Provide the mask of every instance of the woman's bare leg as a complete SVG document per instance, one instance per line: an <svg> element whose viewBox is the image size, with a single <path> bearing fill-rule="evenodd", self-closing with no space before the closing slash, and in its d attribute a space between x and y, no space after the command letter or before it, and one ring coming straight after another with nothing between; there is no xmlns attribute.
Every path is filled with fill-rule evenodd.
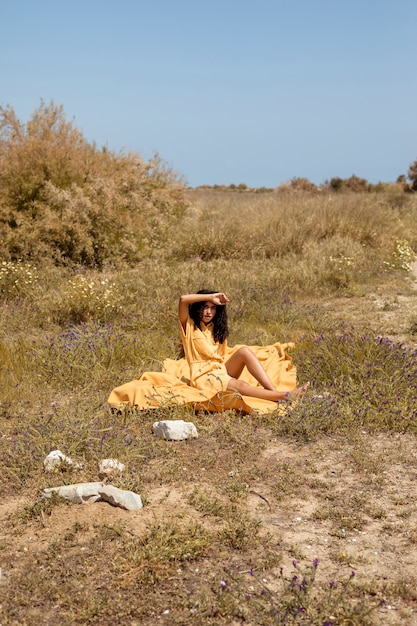
<svg viewBox="0 0 417 626"><path fill-rule="evenodd" d="M228 389L237 391L242 395L260 398L275 401L294 398L303 395L309 386L309 383L301 387L288 392L281 392L276 389L264 368L255 354L249 347L243 346L236 351L228 360L225 364L228 373L232 378L228 385ZM239 378L245 366L263 388L253 386Z"/></svg>
<svg viewBox="0 0 417 626"><path fill-rule="evenodd" d="M243 346L236 351L225 363L226 368L229 375L236 379L239 378L245 366L263 388L267 390L276 391L275 387L254 352L248 346Z"/></svg>
<svg viewBox="0 0 417 626"><path fill-rule="evenodd" d="M282 391L265 389L261 387L255 387L246 382L239 379L232 378L228 384L227 389L231 391L236 391L242 395L264 399L276 402L280 400L290 400L302 396L307 390L309 386L309 382L301 387L295 389L291 391L285 392Z"/></svg>

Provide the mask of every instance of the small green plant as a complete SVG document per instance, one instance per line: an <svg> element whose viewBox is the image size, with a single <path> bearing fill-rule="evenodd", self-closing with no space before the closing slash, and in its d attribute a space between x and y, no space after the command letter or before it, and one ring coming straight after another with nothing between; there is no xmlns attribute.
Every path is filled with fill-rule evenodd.
<svg viewBox="0 0 417 626"><path fill-rule="evenodd" d="M222 518L227 512L227 507L217 498L206 491L194 489L189 496L189 503L198 511L204 514Z"/></svg>
<svg viewBox="0 0 417 626"><path fill-rule="evenodd" d="M234 550L246 551L258 541L258 536L260 528L260 521L239 512L235 507L229 520L225 524L223 528L219 532L219 538L221 542Z"/></svg>
<svg viewBox="0 0 417 626"><path fill-rule="evenodd" d="M49 498L38 497L33 503L27 505L10 516L10 522L16 526L20 524L25 525L37 519L44 519L51 516L54 509L58 506L68 506L68 502L66 502L55 493L52 493Z"/></svg>
<svg viewBox="0 0 417 626"><path fill-rule="evenodd" d="M307 378L311 380L316 392L309 402L300 402L290 409L288 417L285 421L281 420L286 432L297 431L308 437L308 432L312 435L319 430L330 432L335 428L340 429L364 425L371 429L388 428L400 431L415 430L416 426L417 412L415 406L414 383L416 351L400 342L396 342L386 337L377 337L371 332L357 332L351 327L338 332L322 333L315 338L307 338L302 351L296 356Z"/></svg>
<svg viewBox="0 0 417 626"><path fill-rule="evenodd" d="M141 584L153 585L167 578L180 564L195 560L207 554L212 542L212 536L201 524L191 521L184 526L174 519L169 522L156 523L150 526L142 536L133 538L124 536L122 558L118 561L129 565L129 578L133 578Z"/></svg>

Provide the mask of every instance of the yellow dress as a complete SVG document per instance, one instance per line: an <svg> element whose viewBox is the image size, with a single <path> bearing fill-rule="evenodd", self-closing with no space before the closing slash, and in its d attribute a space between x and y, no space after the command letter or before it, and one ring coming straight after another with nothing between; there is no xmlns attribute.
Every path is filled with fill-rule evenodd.
<svg viewBox="0 0 417 626"><path fill-rule="evenodd" d="M248 413L254 412L267 413L276 410L277 402L242 395L226 388L231 378L227 372L225 364L228 359L240 346L228 347L227 340L220 344L215 342L212 332L212 323L207 326L202 322L201 329L196 328L192 319L188 318L185 330L180 323L181 336L185 357L179 360L165 359L162 372L146 372L139 378L113 389L108 400L111 407L120 408L124 406L134 407L140 410L175 404L192 404L196 410L205 410L216 412L233 409ZM290 391L296 387L296 369L286 350L295 344L285 343L276 343L268 346L249 346L257 356L277 389L281 391ZM254 386L260 385L245 367L240 378Z"/></svg>

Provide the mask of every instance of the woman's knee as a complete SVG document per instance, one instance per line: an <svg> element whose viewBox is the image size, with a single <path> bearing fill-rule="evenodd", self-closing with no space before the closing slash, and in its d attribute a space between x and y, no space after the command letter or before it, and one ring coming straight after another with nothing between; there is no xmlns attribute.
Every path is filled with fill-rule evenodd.
<svg viewBox="0 0 417 626"><path fill-rule="evenodd" d="M246 359L251 357L254 354L252 350L247 346L242 346L237 350L235 354L239 355L243 360L247 360Z"/></svg>

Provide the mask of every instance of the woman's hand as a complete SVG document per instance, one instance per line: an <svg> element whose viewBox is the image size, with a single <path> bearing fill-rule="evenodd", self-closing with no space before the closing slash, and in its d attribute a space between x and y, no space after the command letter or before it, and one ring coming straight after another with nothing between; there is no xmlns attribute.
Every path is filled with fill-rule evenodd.
<svg viewBox="0 0 417 626"><path fill-rule="evenodd" d="M223 305L227 304L230 300L229 299L224 293L220 292L218 293L212 294L211 297L207 296L207 300L212 302L214 304L219 305Z"/></svg>

